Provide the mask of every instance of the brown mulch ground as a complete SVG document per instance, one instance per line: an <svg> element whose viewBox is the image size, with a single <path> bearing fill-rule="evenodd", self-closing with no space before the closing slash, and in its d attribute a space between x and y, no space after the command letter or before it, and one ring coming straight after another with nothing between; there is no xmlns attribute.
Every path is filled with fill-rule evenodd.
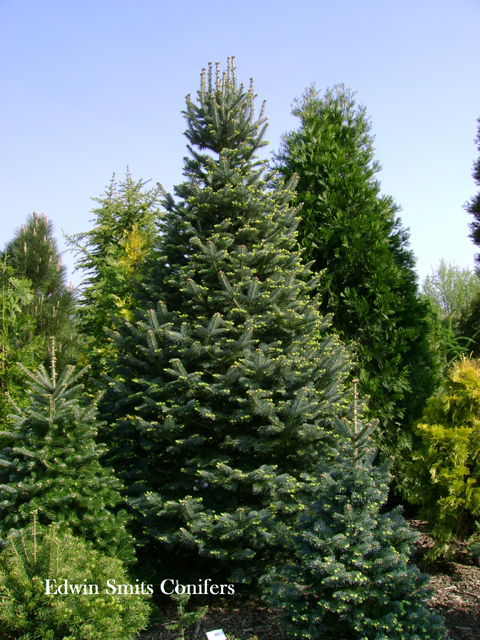
<svg viewBox="0 0 480 640"><path fill-rule="evenodd" d="M434 591L431 603L432 607L443 616L449 633L448 640L480 640L480 567L472 565L466 557L462 560L461 551L457 562L426 564L422 562L422 557L429 548L433 546L433 542L426 532L426 523L416 520L409 521L410 527L418 532L420 536L416 544L416 551L414 560L422 571L430 575L430 584Z"/></svg>
<svg viewBox="0 0 480 640"><path fill-rule="evenodd" d="M413 519L408 524L419 533L414 560L422 571L429 574L434 593L430 606L444 617L448 632L447 640L480 640L480 567L473 566L466 561L426 564L422 562L423 555L433 544L426 532L425 523ZM247 604L239 608L211 608L205 618L197 625L185 632L185 640L204 640L206 631L221 629L227 634L235 635L238 640L286 640L286 635L281 631L278 615L264 607L253 604ZM167 630L164 625L158 625L155 629L139 637L138 640L176 640L182 637L180 633Z"/></svg>

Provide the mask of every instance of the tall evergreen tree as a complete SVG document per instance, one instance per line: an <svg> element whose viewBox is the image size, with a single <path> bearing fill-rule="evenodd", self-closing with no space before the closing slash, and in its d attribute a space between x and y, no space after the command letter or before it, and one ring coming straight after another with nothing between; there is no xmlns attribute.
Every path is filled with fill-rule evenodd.
<svg viewBox="0 0 480 640"><path fill-rule="evenodd" d="M480 246L480 190L471 200L470 202L465 205L467 212L471 214L474 218L470 225L471 232L470 237L477 246ZM474 163L474 168L473 177L476 183L480 188L480 155ZM477 136L475 140L477 144L478 151L480 152L480 119L479 117L478 122ZM480 254L477 254L476 259L478 271L480 275Z"/></svg>
<svg viewBox="0 0 480 640"><path fill-rule="evenodd" d="M190 157L185 159L185 182L176 188L177 201L168 196L162 248L150 273L149 290L137 322L119 326L118 345L121 352L107 407L115 419L110 460L126 484L135 515L137 541L146 546L142 553L165 576L220 577L249 582L265 574L275 560L298 509L298 490L315 484L310 474L322 453L332 414L341 410L346 362L343 348L328 333L328 322L319 314L317 297L311 292L317 283L296 248L296 210L289 206L293 187L272 189L272 175L255 154L263 145L267 125L263 110L255 117L253 89L238 85L233 59L229 59L227 72L202 71L197 103L187 96L186 118Z"/></svg>
<svg viewBox="0 0 480 640"><path fill-rule="evenodd" d="M275 584L271 600L273 605L283 610L288 637L309 640L323 639L336 640L430 640L444 638L444 629L440 617L429 612L425 605L429 594L426 588L427 577L408 563L414 536L398 510L382 513L387 497L389 478L387 465L373 467L376 451L371 438L375 427L359 420L355 409L353 421L337 421L337 430L341 436L333 464L323 466L320 481L316 489L316 499L308 505L297 526L293 544L295 551L295 562L281 570L281 580Z"/></svg>
<svg viewBox="0 0 480 640"><path fill-rule="evenodd" d="M22 403L25 399L24 386L24 375L17 363L21 363L28 368L32 369L42 362L42 341L39 335L35 335L35 319L28 314L28 308L33 298L30 282L23 278L14 278L13 269L7 265L6 258L0 265L0 342L1 346L0 361L0 427L5 429L11 408L11 404L8 395L14 398L16 402Z"/></svg>
<svg viewBox="0 0 480 640"><path fill-rule="evenodd" d="M104 446L95 443L98 426L96 422L96 402L82 403L81 394L82 385L78 383L85 370L75 372L74 366L68 366L58 378L55 372L55 358L50 375L42 365L36 373L23 370L28 379L30 405L26 410L17 409L17 413L12 415L15 425L11 431L1 431L0 435L9 440L9 444L0 451L0 533L4 538L11 529L19 529L28 526L32 512L37 511L39 523L47 525L53 522L69 527L74 534L84 538L110 555L117 555L124 559L132 559L133 540L125 529L126 512L122 511L116 516L110 511L119 505L121 485L111 472L100 465L99 459L105 452Z"/></svg>
<svg viewBox="0 0 480 640"><path fill-rule="evenodd" d="M15 234L14 238L5 246L2 257L12 270L13 277L26 279L30 282L33 296L25 310L30 317L34 319L35 331L30 334L30 340L35 335L42 337L44 365L49 366L51 355L49 351L51 343L50 337L54 336L57 350L57 358L62 368L76 358L77 334L74 321L75 297L72 285L66 286L66 267L62 264L57 242L53 235L53 225L46 215L34 212Z"/></svg>
<svg viewBox="0 0 480 640"><path fill-rule="evenodd" d="M364 108L356 106L353 93L339 85L321 96L312 85L297 102L292 113L300 119L300 128L283 136L281 149L276 158L277 167L286 180L298 174L295 203L302 206L299 238L308 258L314 262L314 270L322 273L319 286L322 313L333 313L333 325L342 339L356 347L361 394L369 398L367 418L380 419L383 435L379 443L384 455L391 455L409 444L410 436L404 427L420 414L424 401L432 392L436 382L435 361L429 349L428 305L419 299L413 254L408 247L408 234L401 226L397 207L391 198L380 194L380 185L375 176L380 168L374 154L371 126Z"/></svg>
<svg viewBox="0 0 480 640"><path fill-rule="evenodd" d="M127 169L125 180L118 184L113 177L103 197L92 199L100 205L94 209L94 227L89 231L66 238L78 257L76 268L87 273L82 288L81 304L78 310L79 326L84 338L82 359L92 367L92 375L108 370L108 359L113 357L115 347L109 333L114 327L113 317L132 319L137 303L134 294L136 283L143 279L147 257L153 248L160 216L159 207L160 187L144 190L146 183L142 180L135 182Z"/></svg>

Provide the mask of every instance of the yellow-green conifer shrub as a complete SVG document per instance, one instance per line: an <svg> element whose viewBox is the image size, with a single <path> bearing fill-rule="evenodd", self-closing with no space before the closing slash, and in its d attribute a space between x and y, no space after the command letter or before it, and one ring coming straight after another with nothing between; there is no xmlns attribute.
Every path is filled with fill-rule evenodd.
<svg viewBox="0 0 480 640"><path fill-rule="evenodd" d="M148 623L149 605L145 595L129 595L121 594L109 595L113 590L107 588L107 580L112 585L127 585L131 583L119 559L109 557L93 549L82 540L67 533L59 537L54 525L40 530L34 525L33 529L13 532L8 536L5 548L0 554L0 626L2 639L84 640L131 640Z"/></svg>
<svg viewBox="0 0 480 640"><path fill-rule="evenodd" d="M436 544L427 557L432 560L441 556L448 558L452 556L454 538L466 539L475 532L475 519L480 517L480 361L464 358L454 364L438 394L428 400L423 416L417 427L417 433L421 439L421 446L413 453L413 460L408 470L411 485L407 496L412 503L420 505L420 515L429 522Z"/></svg>

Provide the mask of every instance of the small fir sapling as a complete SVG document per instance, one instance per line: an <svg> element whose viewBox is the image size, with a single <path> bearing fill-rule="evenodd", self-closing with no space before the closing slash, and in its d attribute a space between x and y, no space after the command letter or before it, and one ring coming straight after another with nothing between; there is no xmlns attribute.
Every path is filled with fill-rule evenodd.
<svg viewBox="0 0 480 640"><path fill-rule="evenodd" d="M426 587L427 578L408 562L414 535L397 509L388 513L380 513L387 499L389 476L387 464L377 467L372 466L376 451L372 438L375 426L359 420L356 396L353 422L338 420L334 462L330 465L323 465L315 499L300 517L292 543L296 562L285 567L282 578L274 586L269 603L283 611L288 638L344 640L437 640L445 636L441 619L426 608L429 593Z"/></svg>
<svg viewBox="0 0 480 640"><path fill-rule="evenodd" d="M171 631L178 632L181 634L181 639L185 640L185 630L195 624L196 628L195 635L197 635L202 621L207 613L209 607L207 606L200 607L193 611L186 611L186 607L191 597L187 592L182 594L173 594L171 597L177 606L176 619L165 625L165 628Z"/></svg>
<svg viewBox="0 0 480 640"><path fill-rule="evenodd" d="M79 381L86 370L76 371L70 364L57 378L54 356L51 362L51 374L42 366L35 372L24 371L28 384L29 406L23 410L17 407L17 413L11 416L14 426L11 431L1 431L0 435L10 443L0 451L0 534L3 538L11 530L26 527L34 510L38 513L39 523L45 525L56 522L69 527L75 535L83 537L97 548L126 560L133 559L133 540L124 527L128 519L125 509L114 515L113 510L118 508L121 502L120 494L121 484L110 469L101 466L99 460L106 448L95 442L98 426L96 419L98 398L92 402L83 401L81 394L82 386Z"/></svg>

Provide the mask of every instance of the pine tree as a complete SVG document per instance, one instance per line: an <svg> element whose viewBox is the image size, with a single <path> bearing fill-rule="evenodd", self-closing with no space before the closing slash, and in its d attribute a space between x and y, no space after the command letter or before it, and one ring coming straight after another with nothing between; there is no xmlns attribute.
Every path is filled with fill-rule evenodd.
<svg viewBox="0 0 480 640"><path fill-rule="evenodd" d="M0 340L1 344L0 379L0 428L6 429L7 422L11 407L8 395L18 403L25 404L25 395L24 391L25 381L23 373L17 363L21 363L29 369L33 369L41 363L43 351L43 342L40 336L36 335L36 326L35 319L28 313L28 309L33 299L30 282L23 278L14 278L13 269L7 265L6 257L0 264L1 287L0 292Z"/></svg>
<svg viewBox="0 0 480 640"><path fill-rule="evenodd" d="M0 470L2 483L0 487L0 534L5 537L10 530L23 528L28 525L32 512L38 512L39 524L59 523L111 555L131 560L133 539L125 530L126 514L124 510L114 517L112 510L119 506L121 485L109 470L100 466L99 459L105 452L104 446L95 443L98 426L96 422L96 402L82 403L80 379L86 370L75 372L74 366L68 366L57 379L54 357L50 375L42 365L36 372L23 371L28 380L30 404L26 410L17 409L17 413L11 416L16 426L11 432L1 431L0 435L10 440L10 446L4 447L0 454Z"/></svg>
<svg viewBox="0 0 480 640"><path fill-rule="evenodd" d="M322 274L319 285L322 312L333 314L333 325L345 343L354 345L358 360L357 375L362 396L369 397L367 419L380 419L383 435L379 441L383 457L389 457L410 444L411 436L405 428L420 414L425 400L433 391L437 381L435 360L429 349L429 306L418 297L414 257L408 246L408 233L401 225L397 206L390 197L380 195L380 184L375 176L381 168L374 158L373 139L365 108L355 104L354 93L338 85L321 96L312 85L296 103L293 114L300 119L300 128L285 135L275 164L285 179L299 175L294 204L302 205L299 239L315 271Z"/></svg>
<svg viewBox="0 0 480 640"><path fill-rule="evenodd" d="M46 215L34 212L16 233L14 237L6 246L3 252L3 258L12 269L14 277L28 280L31 284L33 297L26 310L29 316L35 320L35 334L43 338L43 356L45 366L49 366L52 355L49 351L51 343L50 338L54 335L57 351L57 358L61 367L75 360L77 345L77 334L74 321L75 301L75 293L72 285L66 286L66 268L62 263L58 245L53 235L53 225Z"/></svg>
<svg viewBox="0 0 480 640"><path fill-rule="evenodd" d="M92 199L100 205L94 209L94 226L90 231L66 237L69 244L78 257L75 269L86 272L82 288L81 304L78 310L79 328L85 338L82 350L82 360L90 365L94 376L108 369L108 360L115 354L115 346L109 334L114 326L113 317L132 319L137 305L134 295L137 282L142 281L147 257L153 249L160 217L159 206L160 187L145 190L146 181L134 182L127 168L125 180L118 185L114 175L103 197Z"/></svg>
<svg viewBox="0 0 480 640"><path fill-rule="evenodd" d="M471 200L470 202L465 205L466 211L472 215L474 219L470 224L471 233L470 237L477 246L480 246L480 190ZM474 163L474 168L473 177L477 186L480 186L480 156ZM477 136L475 140L479 153L480 151L480 119L479 117L478 122ZM480 276L480 254L477 254L476 258L479 274Z"/></svg>
<svg viewBox="0 0 480 640"><path fill-rule="evenodd" d="M316 498L301 516L292 542L295 553L295 563L282 568L282 580L275 583L270 603L283 610L288 638L343 640L424 640L444 638L443 626L439 617L429 612L425 605L429 593L426 587L427 578L408 562L415 534L411 532L398 510L382 513L387 497L389 478L388 465L372 466L376 453L372 438L376 425L362 423L355 408L353 421L336 421L339 438L333 465L323 465L320 481L316 489Z"/></svg>
<svg viewBox="0 0 480 640"><path fill-rule="evenodd" d="M293 183L286 188L272 189L273 176L255 154L265 143L263 139L267 125L263 109L255 118L253 89L238 85L233 59L229 59L227 71L212 78L212 67L202 72L197 104L187 96L186 118L190 157L185 159L185 182L176 188L177 202L169 196L161 249L150 273L149 294L137 322L120 325L118 339L120 357L115 372L117 381L102 412L111 412L115 420L110 459L126 485L135 514L137 540L145 547L142 555L166 577L176 575L252 581L267 573L279 552L296 511L302 474L309 474L322 453L332 413L341 408L346 361L343 349L328 333L328 320L319 315L317 298L311 293L316 282L296 248L296 210L289 206ZM314 484L314 478L306 478L304 485Z"/></svg>

